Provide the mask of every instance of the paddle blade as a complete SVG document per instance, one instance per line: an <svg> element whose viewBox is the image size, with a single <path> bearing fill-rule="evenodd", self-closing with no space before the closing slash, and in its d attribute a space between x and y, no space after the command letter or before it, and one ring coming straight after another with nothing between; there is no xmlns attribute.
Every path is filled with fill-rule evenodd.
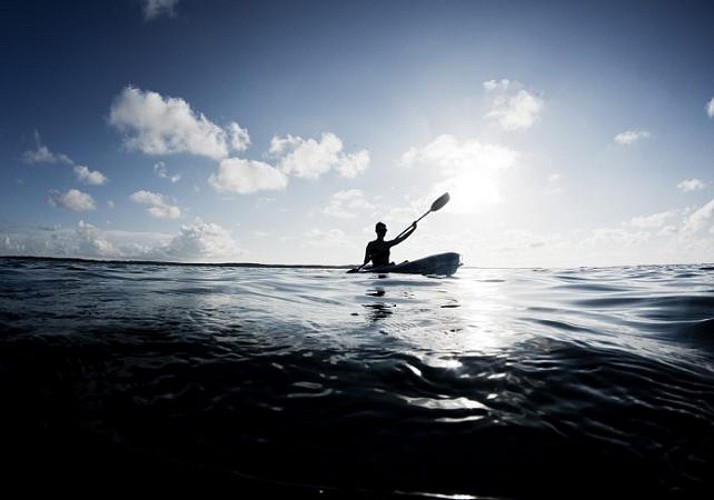
<svg viewBox="0 0 714 500"><path fill-rule="evenodd" d="M432 211L436 211L442 208L449 202L450 198L449 192L445 193L432 203L431 210Z"/></svg>

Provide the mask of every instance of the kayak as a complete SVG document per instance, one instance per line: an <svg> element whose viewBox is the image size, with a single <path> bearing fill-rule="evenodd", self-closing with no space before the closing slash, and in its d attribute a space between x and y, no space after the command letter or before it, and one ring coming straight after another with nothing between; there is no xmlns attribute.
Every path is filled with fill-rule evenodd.
<svg viewBox="0 0 714 500"><path fill-rule="evenodd" d="M449 276L455 273L458 267L462 265L460 254L453 252L447 252L426 257L412 261L407 261L397 264L350 269L347 273L400 273L411 274L432 275Z"/></svg>

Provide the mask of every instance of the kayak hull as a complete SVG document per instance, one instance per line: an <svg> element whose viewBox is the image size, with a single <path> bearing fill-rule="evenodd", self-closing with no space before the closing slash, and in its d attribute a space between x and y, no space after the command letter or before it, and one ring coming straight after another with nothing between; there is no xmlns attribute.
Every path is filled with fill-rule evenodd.
<svg viewBox="0 0 714 500"><path fill-rule="evenodd" d="M352 269L347 272L351 273L396 273L409 274L432 275L449 276L455 273L458 268L462 264L460 254L453 252L447 252L430 256L412 261L408 261L398 264L393 264L385 266L367 267L360 269Z"/></svg>

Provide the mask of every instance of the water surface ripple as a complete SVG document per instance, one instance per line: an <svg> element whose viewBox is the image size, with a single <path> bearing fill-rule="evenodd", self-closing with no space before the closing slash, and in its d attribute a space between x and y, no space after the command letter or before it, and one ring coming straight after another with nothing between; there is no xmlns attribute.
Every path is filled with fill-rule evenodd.
<svg viewBox="0 0 714 500"><path fill-rule="evenodd" d="M52 489L117 488L140 484L163 492L232 487L238 493L318 498L582 498L608 495L645 498L709 498L714 491L714 269L710 266L662 266L560 270L463 269L447 280L408 276L349 275L338 269L261 268L15 259L0 259L0 386L3 396L2 433L9 477L40 488L49 483L28 481L40 477L52 479Z"/></svg>

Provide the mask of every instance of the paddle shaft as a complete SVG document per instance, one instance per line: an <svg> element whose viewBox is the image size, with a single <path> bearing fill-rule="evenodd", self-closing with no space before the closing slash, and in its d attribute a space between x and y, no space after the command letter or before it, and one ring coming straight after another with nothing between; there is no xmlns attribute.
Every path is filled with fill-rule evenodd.
<svg viewBox="0 0 714 500"><path fill-rule="evenodd" d="M409 231L412 226L420 221L425 217L433 211L430 209L420 217L416 220L408 227L397 236L396 238L398 238L402 236L408 231Z"/></svg>
<svg viewBox="0 0 714 500"><path fill-rule="evenodd" d="M449 192L445 193L432 203L430 209L419 218L412 223L412 226L416 224L430 213L439 210L449 202L450 198ZM404 235L412 227L410 226L400 233L397 237L398 238Z"/></svg>

